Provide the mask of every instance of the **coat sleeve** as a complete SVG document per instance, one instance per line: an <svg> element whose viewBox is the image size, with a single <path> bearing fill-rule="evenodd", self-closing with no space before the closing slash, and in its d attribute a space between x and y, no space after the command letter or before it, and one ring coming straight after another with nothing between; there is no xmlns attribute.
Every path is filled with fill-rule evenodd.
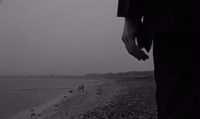
<svg viewBox="0 0 200 119"><path fill-rule="evenodd" d="M144 1L142 0L118 0L118 9L117 16L120 17L129 17L133 19L141 19L144 14L144 6L143 8L144 4Z"/></svg>

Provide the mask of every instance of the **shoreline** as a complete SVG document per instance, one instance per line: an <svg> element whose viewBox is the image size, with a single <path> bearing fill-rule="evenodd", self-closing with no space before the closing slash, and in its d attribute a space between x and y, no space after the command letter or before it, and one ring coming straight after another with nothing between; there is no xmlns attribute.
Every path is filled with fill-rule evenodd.
<svg viewBox="0 0 200 119"><path fill-rule="evenodd" d="M130 78L124 77L126 78L107 78L97 79L93 78L98 82L98 81L102 82L95 85L89 86L86 87L84 92L79 92L77 88L70 96L65 97L66 93L61 96L57 97L56 101L52 101L47 104L50 106L44 105L38 108L33 110L28 110L20 115L7 119L92 119L97 118L97 119L101 118L130 119L132 118L145 119L147 118L156 119L157 110L155 100L155 85L153 79L136 79Z"/></svg>
<svg viewBox="0 0 200 119"><path fill-rule="evenodd" d="M32 119L31 115L35 115L35 116L39 115L41 118L42 114L44 119L44 115L46 117L45 111L49 113L55 109L55 105L56 106L69 98L72 98L80 94L81 93L78 89L78 87L73 87L75 88L70 88L66 91L60 95L54 98L53 98L46 102L38 106L34 107L21 111L18 113L7 118L1 118L4 119ZM99 85L104 82L101 82L103 81L97 80L96 79L90 83L84 86L87 87L85 88L92 87L98 85ZM90 78L89 80L91 80ZM37 119L39 119L38 117Z"/></svg>

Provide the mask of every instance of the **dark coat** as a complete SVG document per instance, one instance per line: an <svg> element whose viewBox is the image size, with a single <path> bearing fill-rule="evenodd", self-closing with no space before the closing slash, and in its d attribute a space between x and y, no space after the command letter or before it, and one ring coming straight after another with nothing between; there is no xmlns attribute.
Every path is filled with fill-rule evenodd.
<svg viewBox="0 0 200 119"><path fill-rule="evenodd" d="M141 20L142 16L144 18L141 26L137 35L141 40L141 42L144 48L148 51L150 50L152 42L153 37L158 33L170 29L176 30L187 29L194 31L198 29L200 25L199 24L200 17L198 12L200 11L200 4L199 0L119 0L118 7L118 11L117 16L120 17L127 17L131 18L135 20Z"/></svg>

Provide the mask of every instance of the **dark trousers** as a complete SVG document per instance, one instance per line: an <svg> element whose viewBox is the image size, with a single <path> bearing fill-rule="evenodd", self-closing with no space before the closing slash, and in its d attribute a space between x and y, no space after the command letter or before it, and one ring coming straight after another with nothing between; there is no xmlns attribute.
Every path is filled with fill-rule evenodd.
<svg viewBox="0 0 200 119"><path fill-rule="evenodd" d="M200 41L200 32L185 32L183 28L183 31L174 31L170 30L160 33L155 36L154 43L154 52L155 76L157 92L156 94L157 98L158 112L158 119L200 119L200 81L199 75L200 77L200 52L199 54L200 44L197 43Z"/></svg>

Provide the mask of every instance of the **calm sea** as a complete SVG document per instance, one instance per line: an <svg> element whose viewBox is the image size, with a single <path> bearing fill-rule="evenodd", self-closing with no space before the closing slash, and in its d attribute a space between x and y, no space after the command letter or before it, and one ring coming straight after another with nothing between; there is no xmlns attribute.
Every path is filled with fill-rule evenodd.
<svg viewBox="0 0 200 119"><path fill-rule="evenodd" d="M24 110L29 109L33 107L39 106L44 103L49 101L54 98L60 95L66 91L70 89L72 89L77 88L80 84L89 85L94 82L94 80L78 79L71 79L67 78L69 79L0 79L0 119L6 118L14 115Z"/></svg>

